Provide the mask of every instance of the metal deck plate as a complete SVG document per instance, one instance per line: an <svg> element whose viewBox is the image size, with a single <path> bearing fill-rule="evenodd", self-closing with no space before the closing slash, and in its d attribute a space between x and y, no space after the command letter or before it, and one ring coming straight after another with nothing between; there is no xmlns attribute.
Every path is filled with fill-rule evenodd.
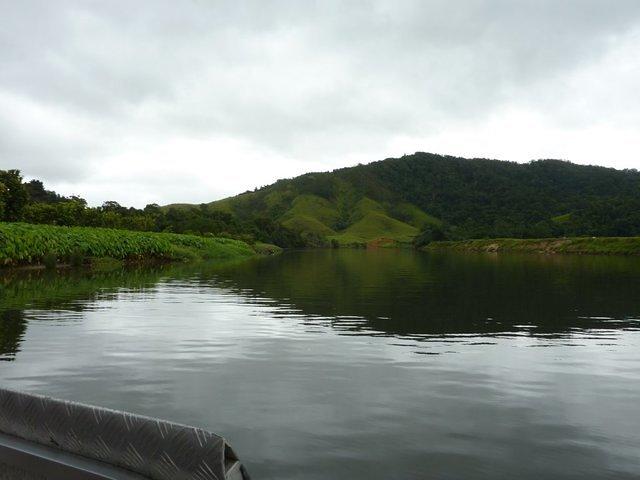
<svg viewBox="0 0 640 480"><path fill-rule="evenodd" d="M223 438L205 430L147 417L19 392L0 389L0 462L11 468L28 472L34 480L43 474L47 480L63 479L68 480L78 479L167 480L248 480L249 476L231 448Z"/></svg>

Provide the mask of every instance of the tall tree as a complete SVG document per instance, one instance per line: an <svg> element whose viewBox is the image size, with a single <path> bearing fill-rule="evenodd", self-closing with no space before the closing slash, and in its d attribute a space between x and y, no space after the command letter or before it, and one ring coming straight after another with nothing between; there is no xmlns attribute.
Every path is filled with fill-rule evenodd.
<svg viewBox="0 0 640 480"><path fill-rule="evenodd" d="M26 189L22 182L22 177L19 170L0 170L0 201L2 213L2 219L6 221L18 221L22 219L22 215L24 208L28 203L29 197Z"/></svg>

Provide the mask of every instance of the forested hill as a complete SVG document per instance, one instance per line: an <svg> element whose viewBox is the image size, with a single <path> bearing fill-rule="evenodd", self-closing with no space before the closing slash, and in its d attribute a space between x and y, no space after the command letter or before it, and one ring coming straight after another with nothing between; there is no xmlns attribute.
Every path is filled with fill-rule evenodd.
<svg viewBox="0 0 640 480"><path fill-rule="evenodd" d="M81 197L65 197L47 189L39 180L24 182L18 170L0 171L0 221L99 227L233 237L250 242L261 241L285 247L411 243L422 244L431 240L503 237L530 238L570 236L640 236L640 172L579 165L557 160L541 160L524 164L484 159L467 159L423 153L416 154L323 173L310 173L225 199L202 205L148 205L143 209L122 206L116 201L107 201L98 207L90 207Z"/></svg>
<svg viewBox="0 0 640 480"><path fill-rule="evenodd" d="M523 164L513 162L482 159L468 159L424 153L417 153L324 173L310 173L292 179L282 180L263 188L209 204L212 208L230 213L240 218L263 216L280 222L288 228L300 232L311 242L335 239L341 243L369 241L380 239L405 240L416 235L418 231L435 229L452 238L508 237L597 236L625 236L640 235L640 175L638 171L579 165L557 160L541 160Z"/></svg>

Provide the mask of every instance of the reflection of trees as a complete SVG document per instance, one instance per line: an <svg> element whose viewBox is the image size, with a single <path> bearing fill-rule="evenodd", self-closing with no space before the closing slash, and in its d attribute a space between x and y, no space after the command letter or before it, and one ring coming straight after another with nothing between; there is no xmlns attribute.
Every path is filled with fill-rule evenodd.
<svg viewBox="0 0 640 480"><path fill-rule="evenodd" d="M26 322L22 310L8 310L4 311L0 311L0 360L7 361L13 360L19 350L20 342L26 331Z"/></svg>
<svg viewBox="0 0 640 480"><path fill-rule="evenodd" d="M71 310L82 310L82 304L78 304L78 300L90 300L98 294L108 294L116 291L121 288L130 289L139 289L152 288L162 276L165 269L161 268L128 268L109 271L71 270L56 272L48 272L39 270L29 271L5 271L0 278L0 309L13 309L36 308L48 309L63 308Z"/></svg>
<svg viewBox="0 0 640 480"><path fill-rule="evenodd" d="M391 335L471 333L496 333L515 330L516 325L531 325L530 334L563 334L574 328L620 328L636 324L632 319L640 319L640 263L638 259L611 257L573 257L567 256L430 254L408 251L317 250L301 252L288 252L281 256L247 261L229 266L211 265L169 265L160 267L119 269L109 272L69 271L52 274L40 271L4 272L0 279L0 354L7 358L15 355L26 328L23 310L30 308L82 311L96 298L109 298L121 290L152 291L161 280L183 279L230 289L241 296L264 297L300 310L309 316L321 316L337 328L370 334L374 332ZM364 321L342 321L340 317L361 317ZM609 317L620 321L606 323L596 317Z"/></svg>
<svg viewBox="0 0 640 480"><path fill-rule="evenodd" d="M91 300L99 295L108 296L122 288L143 290L154 286L163 274L164 269L120 269L108 272L93 272L84 270L59 272L29 271L14 270L1 272L0 281L0 360L12 360L20 350L20 343L27 329L27 321L23 310L30 308L47 309L64 309L72 311L82 311L87 304L78 300Z"/></svg>
<svg viewBox="0 0 640 480"><path fill-rule="evenodd" d="M513 331L516 325L528 324L536 327L531 333L562 333L574 328L618 328L632 324L626 320L640 317L640 262L636 259L616 257L598 257L511 255L424 254L407 251L342 251L294 252L268 261L248 263L210 275L245 294L248 290L290 304L307 314L328 317L357 316L367 319L365 323L351 322L348 328L398 334L488 333ZM611 317L621 322L604 323L595 317Z"/></svg>

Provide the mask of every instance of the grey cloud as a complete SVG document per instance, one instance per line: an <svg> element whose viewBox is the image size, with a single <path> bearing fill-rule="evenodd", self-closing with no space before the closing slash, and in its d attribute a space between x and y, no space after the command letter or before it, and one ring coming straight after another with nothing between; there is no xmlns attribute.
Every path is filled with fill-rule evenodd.
<svg viewBox="0 0 640 480"><path fill-rule="evenodd" d="M597 62L617 46L619 40L640 27L640 1L573 0L361 1L190 1L22 1L0 0L0 94L21 98L86 124L90 130L61 140L44 133L40 142L15 134L10 112L0 112L0 167L18 166L32 175L85 177L98 158L125 151L132 142L157 142L178 135L200 138L222 135L243 139L264 149L304 161L342 157L359 150L376 151L395 135L421 136L465 122L480 121L509 104L543 105L563 111L557 118L570 123L572 115L584 119L582 110L564 99L568 94L565 78L573 72ZM620 112L608 112L613 118Z"/></svg>

